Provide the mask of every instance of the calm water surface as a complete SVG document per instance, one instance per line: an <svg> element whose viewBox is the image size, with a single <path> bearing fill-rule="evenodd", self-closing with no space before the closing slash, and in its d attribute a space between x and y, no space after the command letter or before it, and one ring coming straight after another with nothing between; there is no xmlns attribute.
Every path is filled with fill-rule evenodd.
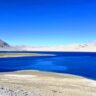
<svg viewBox="0 0 96 96"><path fill-rule="evenodd" d="M0 58L0 72L7 72L19 70L37 70L46 71L62 73L67 73L77 75L83 76L91 79L96 79L96 53L89 53L85 52L87 53L81 52L36 52L39 53L43 53L54 54L57 56L46 56L30 57L23 57L7 58ZM31 53L30 51L29 53Z"/></svg>

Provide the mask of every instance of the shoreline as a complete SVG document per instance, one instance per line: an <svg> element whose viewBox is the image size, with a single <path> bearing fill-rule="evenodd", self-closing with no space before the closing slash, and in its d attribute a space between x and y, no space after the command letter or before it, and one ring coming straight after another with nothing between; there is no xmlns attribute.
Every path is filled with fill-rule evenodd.
<svg viewBox="0 0 96 96"><path fill-rule="evenodd" d="M34 69L33 71L29 70L30 71L25 70L23 71L21 71L0 73L0 95L3 96L34 96L96 96L93 94L96 94L96 81L88 79L78 76L68 74L64 74L49 72L35 71Z"/></svg>
<svg viewBox="0 0 96 96"><path fill-rule="evenodd" d="M71 52L78 53L76 52L85 53L96 53L96 51L84 51L86 50L82 51L73 51L75 50L70 51L66 51L54 50L43 50L45 51L41 50L42 51L38 50L21 50L23 51L15 50L14 51L10 50L9 51L7 50L3 51L5 50L0 50L0 52L4 52L2 53L6 52L10 52L8 53L12 52L10 53L19 52L19 53L26 52L24 53L29 52L37 53L40 52L51 52L49 53L54 52L66 52L64 53L69 52L73 53Z"/></svg>
<svg viewBox="0 0 96 96"><path fill-rule="evenodd" d="M4 58L17 57L21 57L32 56L36 57L37 56L56 56L53 54L45 54L33 53L0 53L0 58Z"/></svg>

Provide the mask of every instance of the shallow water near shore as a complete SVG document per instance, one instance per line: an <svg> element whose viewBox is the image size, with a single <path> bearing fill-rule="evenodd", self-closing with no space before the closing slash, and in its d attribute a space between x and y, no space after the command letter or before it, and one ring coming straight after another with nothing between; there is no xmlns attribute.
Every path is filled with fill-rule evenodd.
<svg viewBox="0 0 96 96"><path fill-rule="evenodd" d="M13 57L7 58L0 58L0 72L9 72L21 70L37 70L50 72L65 73L77 75L86 77L92 79L96 79L96 53L94 52L90 53L92 52L27 52L28 53L35 53L50 54L54 54L54 56L31 56L21 57L17 57L11 58ZM9 52L4 52L7 53L11 53ZM25 53L25 52L21 52L21 53ZM17 53L19 52L14 52Z"/></svg>

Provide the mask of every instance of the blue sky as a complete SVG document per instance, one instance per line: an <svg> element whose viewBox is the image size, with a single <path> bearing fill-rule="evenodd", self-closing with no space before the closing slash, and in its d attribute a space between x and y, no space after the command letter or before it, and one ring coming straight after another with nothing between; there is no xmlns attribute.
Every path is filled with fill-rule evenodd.
<svg viewBox="0 0 96 96"><path fill-rule="evenodd" d="M96 40L96 0L0 0L0 38L4 40L13 45L28 45L43 46L50 45L48 46L56 45L60 45L76 43L83 43Z"/></svg>

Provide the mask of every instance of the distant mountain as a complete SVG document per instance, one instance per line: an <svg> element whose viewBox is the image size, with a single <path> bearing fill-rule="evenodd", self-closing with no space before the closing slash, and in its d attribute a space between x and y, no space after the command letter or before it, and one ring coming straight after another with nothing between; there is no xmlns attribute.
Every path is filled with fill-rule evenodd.
<svg viewBox="0 0 96 96"><path fill-rule="evenodd" d="M0 47L3 48L10 47L10 45L4 41L2 40L0 40Z"/></svg>
<svg viewBox="0 0 96 96"><path fill-rule="evenodd" d="M0 40L0 51L72 51L77 52L75 51L82 52L96 52L96 42L92 42L83 44L73 44L58 46L25 46L27 45L23 46L25 45L21 46L12 46L5 42L6 41Z"/></svg>
<svg viewBox="0 0 96 96"><path fill-rule="evenodd" d="M10 45L6 42L0 39L0 51L18 51L23 50L16 47Z"/></svg>
<svg viewBox="0 0 96 96"><path fill-rule="evenodd" d="M17 48L27 51L72 51L77 52L75 51L82 52L96 52L96 42L89 42L91 43L79 44L72 44L68 45L56 46L16 46Z"/></svg>

